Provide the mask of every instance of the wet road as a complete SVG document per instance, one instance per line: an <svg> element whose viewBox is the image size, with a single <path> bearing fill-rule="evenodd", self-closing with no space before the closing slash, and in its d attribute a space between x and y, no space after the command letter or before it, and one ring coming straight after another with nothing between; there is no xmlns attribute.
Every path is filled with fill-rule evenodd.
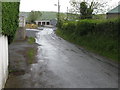
<svg viewBox="0 0 120 90"><path fill-rule="evenodd" d="M84 50L79 48L73 44L70 43L66 41L55 35L54 31L51 29L45 28L45 29L41 31L36 34L36 42L40 45L38 48L38 53L37 58L38 62L32 65L31 64L30 72L26 75L23 77L29 77L29 81L25 83L29 83L28 86L24 86L26 87L39 88L45 88L43 87L50 88L94 88L117 88L118 86L118 75L117 68L110 64L106 62L100 57L94 55L90 55L90 54L85 52Z"/></svg>

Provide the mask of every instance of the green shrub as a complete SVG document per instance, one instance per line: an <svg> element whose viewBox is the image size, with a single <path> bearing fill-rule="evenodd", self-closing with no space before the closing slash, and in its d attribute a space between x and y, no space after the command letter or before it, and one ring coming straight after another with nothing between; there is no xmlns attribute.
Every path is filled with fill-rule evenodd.
<svg viewBox="0 0 120 90"><path fill-rule="evenodd" d="M94 25L92 21L91 23L92 20L83 20L81 21L80 21L77 23L76 32L78 34L81 36L86 35L90 32L92 32L90 31L94 29Z"/></svg>
<svg viewBox="0 0 120 90"><path fill-rule="evenodd" d="M74 22L70 22L68 23L63 23L62 28L63 31L69 33L75 32L74 31L74 30L76 27L76 23Z"/></svg>
<svg viewBox="0 0 120 90"><path fill-rule="evenodd" d="M118 44L119 40L118 38L120 34L119 28L120 22L120 18L116 18L118 19L102 20L81 20L77 22L67 22L64 24L63 25L61 29L63 30L56 31L56 33L65 39L70 41L74 43L82 46L88 49L98 53L102 55L107 57L116 61L118 60Z"/></svg>
<svg viewBox="0 0 120 90"><path fill-rule="evenodd" d="M8 36L8 42L11 43L13 41L16 31L18 27L19 12L19 2L2 2L2 34L6 36Z"/></svg>

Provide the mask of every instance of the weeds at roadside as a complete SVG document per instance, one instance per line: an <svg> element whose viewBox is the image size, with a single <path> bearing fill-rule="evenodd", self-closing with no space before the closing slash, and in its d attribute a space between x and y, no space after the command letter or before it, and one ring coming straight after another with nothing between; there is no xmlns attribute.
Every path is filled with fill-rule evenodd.
<svg viewBox="0 0 120 90"><path fill-rule="evenodd" d="M35 52L34 48L32 48L28 50L27 54L28 58L27 63L30 64L34 63L35 62L34 58L35 59L36 52Z"/></svg>
<svg viewBox="0 0 120 90"><path fill-rule="evenodd" d="M34 44L35 42L35 38L31 37L29 37L27 41L28 41L29 44Z"/></svg>

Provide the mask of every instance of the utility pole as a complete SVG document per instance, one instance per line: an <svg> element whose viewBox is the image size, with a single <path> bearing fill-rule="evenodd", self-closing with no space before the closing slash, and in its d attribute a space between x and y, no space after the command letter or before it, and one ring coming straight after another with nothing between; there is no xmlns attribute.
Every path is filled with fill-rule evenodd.
<svg viewBox="0 0 120 90"><path fill-rule="evenodd" d="M68 20L68 6L67 9L67 19L65 20Z"/></svg>
<svg viewBox="0 0 120 90"><path fill-rule="evenodd" d="M58 18L57 16L58 20L58 25L59 27L60 19L60 1L58 0Z"/></svg>

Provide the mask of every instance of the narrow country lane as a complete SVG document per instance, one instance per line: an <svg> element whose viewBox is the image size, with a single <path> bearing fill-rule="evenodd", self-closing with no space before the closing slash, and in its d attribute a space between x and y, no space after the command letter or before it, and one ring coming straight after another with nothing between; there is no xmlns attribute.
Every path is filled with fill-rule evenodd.
<svg viewBox="0 0 120 90"><path fill-rule="evenodd" d="M17 52L13 50L23 49L24 50L22 47L26 48L28 44L20 43L20 42L15 44L15 46L11 48L9 47L12 54L10 54L11 59L10 60L15 64L11 64L19 68L21 70L25 70L25 73L19 72L14 75L15 74L10 74L6 85L6 88L117 88L118 86L118 72L117 65L110 62L110 61L103 58L97 55L95 55L73 44L68 42L57 36L52 28L45 28L42 30L37 30L27 29L27 36L30 37L36 37L36 42L38 45L36 46L37 52L36 58L34 64L27 65L26 62L29 59L25 59L24 54L18 54L18 50ZM25 49L27 53L30 50ZM17 54L18 55L14 58L12 57Z"/></svg>
<svg viewBox="0 0 120 90"><path fill-rule="evenodd" d="M30 84L31 84L33 88L48 87L69 88L117 88L118 86L118 75L117 68L108 63L107 63L101 58L100 60L100 57L94 56L89 55L89 53L85 53L84 50L81 49L76 46L75 45L68 42L55 35L54 31L53 30L49 28L45 28L45 29L37 33L37 37L36 40L39 45L40 45L38 48L38 56L37 54L38 63L32 65L30 70L31 70L29 74L30 74L30 78L31 80Z"/></svg>

